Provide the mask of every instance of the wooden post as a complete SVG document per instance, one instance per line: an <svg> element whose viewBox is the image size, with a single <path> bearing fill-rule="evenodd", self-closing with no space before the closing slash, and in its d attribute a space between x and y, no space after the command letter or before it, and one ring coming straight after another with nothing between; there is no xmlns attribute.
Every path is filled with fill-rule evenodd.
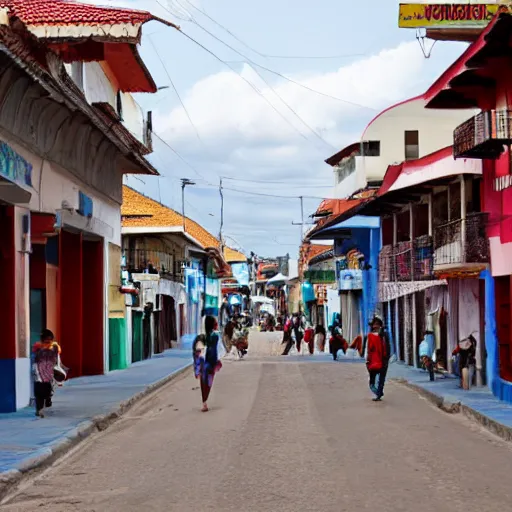
<svg viewBox="0 0 512 512"><path fill-rule="evenodd" d="M460 207L461 215L461 263L466 263L466 217L467 213L466 202L466 182L463 174L460 178L460 191L461 203Z"/></svg>
<svg viewBox="0 0 512 512"><path fill-rule="evenodd" d="M433 197L432 193L428 195L428 234L431 238L433 235Z"/></svg>
<svg viewBox="0 0 512 512"><path fill-rule="evenodd" d="M415 277L415 262L414 239L414 215L413 217L414 211L413 204L409 202L409 226L410 248L410 261L411 269L410 273L411 281L414 281Z"/></svg>

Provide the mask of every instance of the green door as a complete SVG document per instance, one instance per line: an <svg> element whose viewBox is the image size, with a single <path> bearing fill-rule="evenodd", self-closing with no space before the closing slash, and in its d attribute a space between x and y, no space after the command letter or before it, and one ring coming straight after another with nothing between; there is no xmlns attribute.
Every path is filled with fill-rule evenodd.
<svg viewBox="0 0 512 512"><path fill-rule="evenodd" d="M109 370L118 370L127 368L126 345L126 322L124 318L109 318Z"/></svg>
<svg viewBox="0 0 512 512"><path fill-rule="evenodd" d="M139 311L132 311L132 362L137 362L142 360L143 356L143 312Z"/></svg>

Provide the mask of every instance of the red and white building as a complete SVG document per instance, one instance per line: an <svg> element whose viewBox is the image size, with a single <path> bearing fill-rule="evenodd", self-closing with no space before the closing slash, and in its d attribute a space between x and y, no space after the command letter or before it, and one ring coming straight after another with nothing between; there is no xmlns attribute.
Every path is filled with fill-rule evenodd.
<svg viewBox="0 0 512 512"><path fill-rule="evenodd" d="M0 274L3 287L0 300L0 323L4 330L0 344L0 412L9 412L28 405L31 395L30 359L31 347L44 327L53 330L63 350L63 363L70 368L72 377L106 372L109 355L109 319L125 310L119 293L120 279L122 179L126 173L158 174L144 157L151 151L151 117L144 117L131 96L135 92L156 93L157 87L138 53L142 26L154 18L149 12L104 8L57 0L5 0L0 3Z"/></svg>

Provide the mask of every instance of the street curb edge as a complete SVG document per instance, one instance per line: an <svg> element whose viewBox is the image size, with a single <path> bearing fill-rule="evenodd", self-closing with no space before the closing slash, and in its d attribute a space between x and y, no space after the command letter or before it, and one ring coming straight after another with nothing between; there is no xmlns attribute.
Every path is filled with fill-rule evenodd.
<svg viewBox="0 0 512 512"><path fill-rule="evenodd" d="M107 429L136 404L142 400L182 375L194 365L189 363L148 386L128 399L122 402L106 414L96 416L79 424L76 428L51 443L32 454L20 463L15 468L0 472L0 505L13 487L18 485L27 477L50 466L76 446L96 432L101 432Z"/></svg>
<svg viewBox="0 0 512 512"><path fill-rule="evenodd" d="M416 384L414 384L402 378L391 379L391 380L419 393L430 401L440 409L447 413L452 414L462 413L465 417L481 426L493 434L508 442L512 442L512 428L490 418L461 402L457 402L453 403L446 400L441 396L434 393Z"/></svg>

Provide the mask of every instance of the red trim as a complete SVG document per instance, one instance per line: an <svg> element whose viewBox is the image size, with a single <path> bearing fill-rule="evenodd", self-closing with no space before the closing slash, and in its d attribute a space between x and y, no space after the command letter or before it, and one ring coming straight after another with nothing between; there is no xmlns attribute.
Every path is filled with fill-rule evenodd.
<svg viewBox="0 0 512 512"><path fill-rule="evenodd" d="M356 152L360 152L360 142L356 142L349 145L334 155L324 161L331 166L334 166L340 163L342 159L351 155Z"/></svg>
<svg viewBox="0 0 512 512"><path fill-rule="evenodd" d="M494 27L502 13L498 12L482 32L476 41L469 46L464 52L429 88L424 95L428 108L434 99L444 90L450 89L450 84L452 80L463 72L467 70L467 62L487 44L487 37ZM449 104L445 107L449 108Z"/></svg>
<svg viewBox="0 0 512 512"><path fill-rule="evenodd" d="M393 185L402 174L411 174L423 170L425 166L430 165L453 155L453 146L448 146L416 160L406 161L396 165L389 165L383 180L383 182L378 192L378 196L382 196L388 192ZM429 176L425 176L425 183L429 180Z"/></svg>

